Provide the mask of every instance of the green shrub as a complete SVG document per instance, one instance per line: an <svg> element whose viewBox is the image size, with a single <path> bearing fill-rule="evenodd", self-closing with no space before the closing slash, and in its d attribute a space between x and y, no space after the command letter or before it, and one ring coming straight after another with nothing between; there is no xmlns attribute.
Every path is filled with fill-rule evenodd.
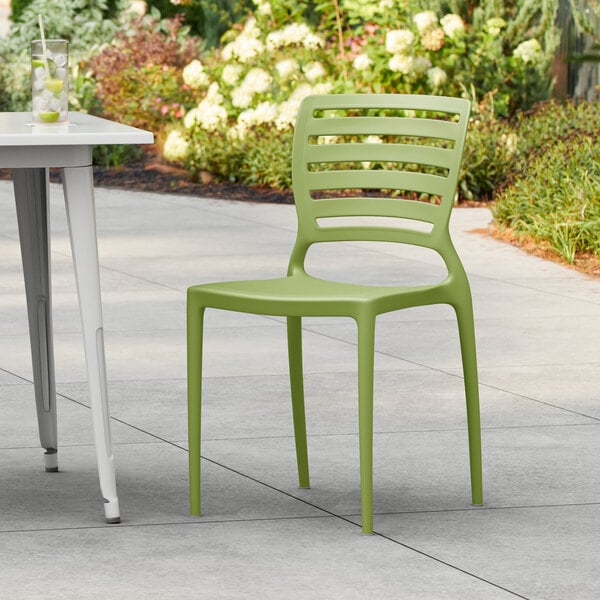
<svg viewBox="0 0 600 600"><path fill-rule="evenodd" d="M25 9L31 2L33 0L11 0L11 17L10 17L13 22L19 20L19 18Z"/></svg>
<svg viewBox="0 0 600 600"><path fill-rule="evenodd" d="M462 199L483 201L491 199L496 189L506 181L518 162L519 150L519 138L508 120L472 120L467 135L459 179L459 194Z"/></svg>
<svg viewBox="0 0 600 600"><path fill-rule="evenodd" d="M251 6L250 0L189 0L185 2L174 3L169 0L147 0L148 9L156 9L165 18L171 18L179 15L183 16L185 25L189 26L191 33L202 38L208 48L217 45L223 33L236 23L246 16Z"/></svg>
<svg viewBox="0 0 600 600"><path fill-rule="evenodd" d="M529 169L531 159L538 154L546 152L547 146L575 131L582 131L592 134L596 131L600 131L600 111L596 102L575 103L552 100L539 103L530 110L521 112L511 119L474 119L469 127L459 183L461 197L465 199L490 200L513 178L518 177Z"/></svg>
<svg viewBox="0 0 600 600"><path fill-rule="evenodd" d="M89 65L95 83L95 97L99 103L99 112L104 117L157 132L172 120L182 117L193 104L189 90L184 86L181 77L181 67L197 52L195 40L187 36L187 29L181 27L181 18L158 20L150 15L134 18L127 27L118 33L112 43L91 58Z"/></svg>
<svg viewBox="0 0 600 600"><path fill-rule="evenodd" d="M238 138L255 138L257 145L251 148L252 164L269 165L272 138L292 128L299 103L304 96L315 93L421 93L468 97L474 101L473 112L477 119L470 133L467 161L461 180L462 195L467 198L489 197L498 184L505 180L519 150L511 126L500 119L532 105L549 94L551 86L549 70L559 37L553 21L557 0L506 2L495 0L493 9L473 7L473 3L458 0L438 3L439 13L419 9L427 5L414 0L408 2L355 0L306 4L294 10L292 2L255 1L257 8L243 26L235 26L222 36L223 47L213 49L185 67L182 77L193 92L196 105L166 139L165 156L171 161L187 163L193 171L209 170L223 178L240 179ZM275 180L281 188L289 174L289 157L278 177L259 167L250 178L263 186ZM222 165L213 161L217 145Z"/></svg>
<svg viewBox="0 0 600 600"><path fill-rule="evenodd" d="M98 145L93 147L93 164L107 168L116 167L141 159L143 152L139 146L128 144L113 144L109 145Z"/></svg>
<svg viewBox="0 0 600 600"><path fill-rule="evenodd" d="M547 243L570 263L574 263L577 253L591 252L600 257L600 136L598 126L600 122L600 109L596 103L565 104L550 103L537 112L522 118L518 129L527 136L525 145L528 149L516 173L496 196L494 216L501 230L508 228L517 235L527 235L539 242Z"/></svg>
<svg viewBox="0 0 600 600"><path fill-rule="evenodd" d="M293 132L290 128L280 131L268 126L263 125L252 128L244 137L226 138L222 136L215 136L199 128L195 128L192 138L197 147L195 152L190 153L187 165L193 177L197 179L201 171L207 171L223 180L278 189L287 189L291 187L291 157Z"/></svg>

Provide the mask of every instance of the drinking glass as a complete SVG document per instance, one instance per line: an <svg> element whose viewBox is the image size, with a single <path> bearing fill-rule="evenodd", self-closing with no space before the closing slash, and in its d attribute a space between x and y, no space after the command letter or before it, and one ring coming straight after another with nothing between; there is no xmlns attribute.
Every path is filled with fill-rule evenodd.
<svg viewBox="0 0 600 600"><path fill-rule="evenodd" d="M68 60L68 41L63 39L50 39L45 41L46 50L44 55L44 48L41 40L35 40L31 42L32 104L32 110L33 122L37 124L55 124L66 123L68 118L68 79L69 75Z"/></svg>

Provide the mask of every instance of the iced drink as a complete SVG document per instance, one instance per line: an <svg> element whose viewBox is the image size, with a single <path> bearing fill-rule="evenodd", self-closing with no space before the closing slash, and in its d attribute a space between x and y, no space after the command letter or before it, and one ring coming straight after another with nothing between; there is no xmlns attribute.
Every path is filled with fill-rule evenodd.
<svg viewBox="0 0 600 600"><path fill-rule="evenodd" d="M31 44L32 96L32 108L33 122L46 124L61 123L66 123L68 116L68 79L69 75L68 62L68 40L45 40L46 50L45 56L42 40L33 40Z"/></svg>

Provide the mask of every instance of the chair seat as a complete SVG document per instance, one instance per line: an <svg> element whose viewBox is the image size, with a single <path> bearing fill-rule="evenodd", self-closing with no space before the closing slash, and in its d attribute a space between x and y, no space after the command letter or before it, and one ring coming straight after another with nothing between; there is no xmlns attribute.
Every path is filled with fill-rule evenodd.
<svg viewBox="0 0 600 600"><path fill-rule="evenodd" d="M204 306L242 312L286 316L343 316L356 317L365 304L371 304L371 313L375 314L423 304L444 302L446 282L420 286L371 286L331 281L314 277L303 272L298 272L288 277L272 279L222 282L191 286L187 292Z"/></svg>

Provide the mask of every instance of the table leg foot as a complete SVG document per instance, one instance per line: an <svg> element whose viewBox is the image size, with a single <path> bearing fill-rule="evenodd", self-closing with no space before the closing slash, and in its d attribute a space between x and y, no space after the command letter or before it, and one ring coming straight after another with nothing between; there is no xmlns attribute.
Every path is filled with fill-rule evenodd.
<svg viewBox="0 0 600 600"><path fill-rule="evenodd" d="M44 456L45 472L58 472L58 462L57 458L58 458L57 450L53 448L47 448Z"/></svg>
<svg viewBox="0 0 600 600"><path fill-rule="evenodd" d="M118 500L116 497L111 500L104 498L104 503L105 519L108 524L117 524L121 522L119 504Z"/></svg>

